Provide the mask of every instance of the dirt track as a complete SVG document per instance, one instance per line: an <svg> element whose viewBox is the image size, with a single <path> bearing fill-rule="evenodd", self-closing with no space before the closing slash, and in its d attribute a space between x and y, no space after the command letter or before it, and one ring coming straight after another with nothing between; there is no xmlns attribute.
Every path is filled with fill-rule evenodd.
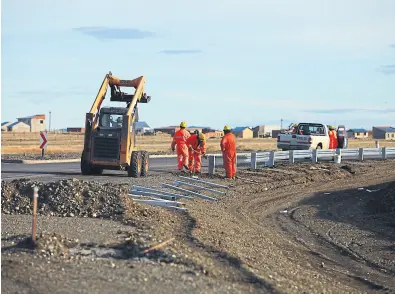
<svg viewBox="0 0 395 294"><path fill-rule="evenodd" d="M22 251L24 237L30 230L31 216L2 214L2 292L14 294L15 289L29 289L34 293L60 293L58 289L64 289L64 293L106 293L110 292L125 293L135 290L141 293L183 293L187 292L232 293L258 292L307 293L348 293L395 292L395 217L394 213L395 167L394 161L371 162L315 165L299 164L255 171L240 171L239 176L259 183L252 183L239 179L231 184L235 186L224 196L217 196L219 202L209 202L199 199L185 203L190 212L185 214L172 212L158 208L133 208L133 214L128 214L130 206L126 205L122 220L113 221L88 218L44 216L39 217L39 228L58 233L75 241L74 249L80 253L65 257L55 254L50 258L31 255L29 250ZM82 255L91 253L100 246L118 250L119 256L113 258ZM148 255L138 254L141 250L171 237L176 239L163 248ZM176 179L166 174L136 181L158 184L165 179ZM223 184L227 182L217 177L210 180ZM12 188L5 194L1 198L12 196Z"/></svg>

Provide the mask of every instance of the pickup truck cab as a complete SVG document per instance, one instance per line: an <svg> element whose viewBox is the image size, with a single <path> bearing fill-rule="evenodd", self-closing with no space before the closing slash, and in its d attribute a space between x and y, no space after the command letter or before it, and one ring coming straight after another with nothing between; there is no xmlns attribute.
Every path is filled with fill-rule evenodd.
<svg viewBox="0 0 395 294"><path fill-rule="evenodd" d="M277 148L284 150L282 151L293 150L299 150L322 149L329 149L329 145L330 141L328 133L329 129L327 125L318 123L299 123L297 127L295 127L288 133L282 133L278 135L277 142Z"/></svg>

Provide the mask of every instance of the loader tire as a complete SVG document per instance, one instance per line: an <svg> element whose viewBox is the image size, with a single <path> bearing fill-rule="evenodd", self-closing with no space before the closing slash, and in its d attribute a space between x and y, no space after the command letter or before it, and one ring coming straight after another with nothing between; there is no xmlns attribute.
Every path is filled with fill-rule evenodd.
<svg viewBox="0 0 395 294"><path fill-rule="evenodd" d="M81 158L81 162L80 166L82 175L92 175L93 173L92 165L88 162L89 161L84 160L84 152L82 152Z"/></svg>
<svg viewBox="0 0 395 294"><path fill-rule="evenodd" d="M128 177L131 177L136 178L140 177L141 171L141 152L137 151L133 151L131 157L130 165L128 168Z"/></svg>
<svg viewBox="0 0 395 294"><path fill-rule="evenodd" d="M141 173L141 177L146 177L148 175L149 165L149 153L146 151L142 151L141 154Z"/></svg>

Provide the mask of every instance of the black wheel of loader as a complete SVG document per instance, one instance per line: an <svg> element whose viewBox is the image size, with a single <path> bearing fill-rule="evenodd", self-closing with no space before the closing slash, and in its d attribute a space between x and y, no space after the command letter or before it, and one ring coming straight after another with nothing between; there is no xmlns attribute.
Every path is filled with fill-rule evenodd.
<svg viewBox="0 0 395 294"><path fill-rule="evenodd" d="M103 169L99 167L95 166L93 166L92 169L92 174L97 175L101 175L103 173Z"/></svg>
<svg viewBox="0 0 395 294"><path fill-rule="evenodd" d="M141 159L142 157L141 164L141 177L146 177L148 175L149 165L149 153L146 151L142 151L141 154Z"/></svg>
<svg viewBox="0 0 395 294"><path fill-rule="evenodd" d="M92 175L92 165L88 162L85 160L84 159L84 152L82 152L81 159L81 165L80 163L81 173L84 175Z"/></svg>
<svg viewBox="0 0 395 294"><path fill-rule="evenodd" d="M131 177L136 178L140 177L141 171L141 164L142 160L141 156L141 152L137 151L133 151L131 157L130 165L128 168L128 177Z"/></svg>

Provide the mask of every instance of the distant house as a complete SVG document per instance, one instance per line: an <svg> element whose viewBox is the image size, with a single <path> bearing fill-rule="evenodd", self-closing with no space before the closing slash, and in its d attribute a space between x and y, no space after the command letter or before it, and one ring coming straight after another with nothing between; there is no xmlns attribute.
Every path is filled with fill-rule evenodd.
<svg viewBox="0 0 395 294"><path fill-rule="evenodd" d="M280 126L272 125L260 125L253 128L253 136L254 138L273 137L273 131L280 131L281 127Z"/></svg>
<svg viewBox="0 0 395 294"><path fill-rule="evenodd" d="M136 133L140 133L143 134L148 132L152 132L152 130L146 122L136 122L135 125L135 129Z"/></svg>
<svg viewBox="0 0 395 294"><path fill-rule="evenodd" d="M234 135L238 138L253 138L253 130L251 128L247 127L237 127L232 130L232 131Z"/></svg>
<svg viewBox="0 0 395 294"><path fill-rule="evenodd" d="M372 128L372 138L375 139L394 140L395 140L395 128L394 128L390 126L378 126Z"/></svg>
<svg viewBox="0 0 395 294"><path fill-rule="evenodd" d="M72 128L68 128L67 127L66 132L70 133L68 132L77 133L83 133L85 132L85 128L79 127L70 127Z"/></svg>
<svg viewBox="0 0 395 294"><path fill-rule="evenodd" d="M362 128L357 128L353 129L349 129L347 132L348 137L351 138L368 138L369 135L367 130L366 130Z"/></svg>
<svg viewBox="0 0 395 294"><path fill-rule="evenodd" d="M222 137L224 136L224 132L219 130L211 130L207 132L202 131L205 135L207 139L212 138L217 138L217 139Z"/></svg>
<svg viewBox="0 0 395 294"><path fill-rule="evenodd" d="M25 123L23 122L18 121L13 123L7 126L7 131L12 132L30 132L31 127Z"/></svg>
<svg viewBox="0 0 395 294"><path fill-rule="evenodd" d="M180 127L178 126L169 126L167 127L162 127L156 128L154 129L155 133L167 133L173 136L178 129L179 131ZM195 130L198 130L200 132L202 132L203 127L187 127L186 130L192 134Z"/></svg>
<svg viewBox="0 0 395 294"><path fill-rule="evenodd" d="M30 132L37 132L44 131L46 128L45 120L46 118L45 114L39 114L35 115L26 117L17 118L18 122L22 122L30 126Z"/></svg>
<svg viewBox="0 0 395 294"><path fill-rule="evenodd" d="M7 126L8 126L12 123L10 122L4 122L2 123L1 124L1 131L7 132L8 131Z"/></svg>

